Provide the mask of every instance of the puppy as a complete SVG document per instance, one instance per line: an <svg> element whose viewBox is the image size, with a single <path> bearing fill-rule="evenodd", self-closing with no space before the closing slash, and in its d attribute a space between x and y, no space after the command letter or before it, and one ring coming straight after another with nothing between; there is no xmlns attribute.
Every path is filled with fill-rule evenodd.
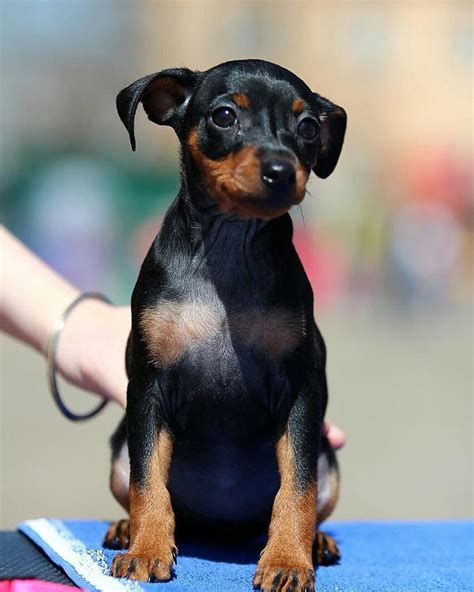
<svg viewBox="0 0 474 592"><path fill-rule="evenodd" d="M202 72L173 68L141 78L118 94L117 108L135 150L134 119L140 101L152 123L173 127L181 144L181 186L144 261L132 297L132 328L127 350L128 393L126 415L112 438L111 490L131 517L111 526L104 541L108 548L129 548L114 558L111 575L146 581L170 580L176 555L175 527L230 537L268 529L268 541L261 554L252 585L264 591L314 591L314 562L331 563L340 557L334 541L316 529L334 508L338 494L338 473L335 455L320 432L327 402L325 345L313 318L313 292L292 242L292 225L288 210L303 200L310 171L326 179L335 168L342 147L346 125L345 111L313 91L291 71L262 60L231 61Z"/></svg>

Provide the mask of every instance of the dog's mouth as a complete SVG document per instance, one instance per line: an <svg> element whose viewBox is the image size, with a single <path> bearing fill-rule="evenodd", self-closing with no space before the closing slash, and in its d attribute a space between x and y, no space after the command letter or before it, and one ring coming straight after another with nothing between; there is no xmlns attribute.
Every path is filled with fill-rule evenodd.
<svg viewBox="0 0 474 592"><path fill-rule="evenodd" d="M267 189L266 194L262 197L258 198L258 201L269 208L277 209L286 208L288 209L296 203L296 191L293 183L283 183L277 187Z"/></svg>
<svg viewBox="0 0 474 592"><path fill-rule="evenodd" d="M212 194L218 205L220 210L224 213L231 213L241 218L255 218L270 219L278 217L287 212L291 207L300 203L304 197L305 191L305 187L300 194L297 194L294 187L289 186L283 187L279 187L278 190L269 190L262 182L257 191L253 190L249 191L248 187L241 187L233 178L231 184L227 178L226 180L217 181L217 186Z"/></svg>
<svg viewBox="0 0 474 592"><path fill-rule="evenodd" d="M299 163L294 162L281 163L277 161L272 163L273 171L266 162L261 162L259 168L255 172L256 166L249 170L244 166L240 166L236 169L233 180L233 184L227 192L228 201L227 205L238 207L241 213L248 217L274 218L286 213L292 206L297 205L303 200L306 192L306 185L309 175ZM224 183L224 190L228 188ZM280 171L285 166L283 173Z"/></svg>

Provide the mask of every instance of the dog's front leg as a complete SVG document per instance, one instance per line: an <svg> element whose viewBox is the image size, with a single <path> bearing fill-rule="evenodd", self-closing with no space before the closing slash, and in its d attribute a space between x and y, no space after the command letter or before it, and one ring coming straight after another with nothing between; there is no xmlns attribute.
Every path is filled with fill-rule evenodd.
<svg viewBox="0 0 474 592"><path fill-rule="evenodd" d="M141 384L139 388L131 381L129 386L127 412L128 426L128 441L130 457L130 485L129 489L130 511L130 545L127 553L116 556L112 564L111 575L145 581L161 581L170 579L172 566L177 554L174 539L175 520L167 485L173 445L172 438L160 418L156 403L146 385Z"/></svg>
<svg viewBox="0 0 474 592"><path fill-rule="evenodd" d="M316 399L306 394L300 394L291 411L285 431L279 439L276 448L276 452L281 482L279 490L274 500L268 541L261 555L253 582L254 587L266 592L278 592L282 590L291 590L297 592L314 592L314 574L312 556L312 549L316 531L317 505L317 467L320 415Z"/></svg>

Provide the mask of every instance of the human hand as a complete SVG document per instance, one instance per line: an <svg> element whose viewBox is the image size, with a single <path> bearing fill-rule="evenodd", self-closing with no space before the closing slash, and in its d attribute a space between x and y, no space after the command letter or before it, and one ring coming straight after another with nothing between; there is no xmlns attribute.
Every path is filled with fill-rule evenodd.
<svg viewBox="0 0 474 592"><path fill-rule="evenodd" d="M131 324L130 308L113 306L97 300L89 299L79 304L71 313L60 336L56 359L57 370L72 384L116 402L124 409L126 405L127 379L125 369L125 354L126 344Z"/></svg>
<svg viewBox="0 0 474 592"><path fill-rule="evenodd" d="M322 431L323 435L327 437L332 447L336 450L342 448L345 444L346 437L344 432L338 427L326 420L323 422Z"/></svg>

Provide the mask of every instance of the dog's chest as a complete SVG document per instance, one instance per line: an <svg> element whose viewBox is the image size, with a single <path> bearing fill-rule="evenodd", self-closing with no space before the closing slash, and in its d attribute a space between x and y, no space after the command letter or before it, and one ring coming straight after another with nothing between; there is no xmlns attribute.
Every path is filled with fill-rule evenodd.
<svg viewBox="0 0 474 592"><path fill-rule="evenodd" d="M285 305L277 305L258 308L243 305L239 306L227 307L215 295L207 298L198 298L182 301L163 300L152 307L144 309L140 315L140 330L150 361L159 368L167 368L174 365L187 354L196 355L200 352L217 360L229 359L242 356L245 351L252 351L276 363L294 351L301 343L306 334L306 322L302 311Z"/></svg>

